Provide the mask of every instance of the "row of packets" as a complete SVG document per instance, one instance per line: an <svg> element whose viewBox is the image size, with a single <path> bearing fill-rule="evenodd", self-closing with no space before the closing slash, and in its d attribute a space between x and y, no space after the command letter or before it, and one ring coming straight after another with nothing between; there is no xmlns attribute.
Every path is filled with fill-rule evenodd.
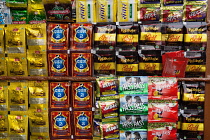
<svg viewBox="0 0 210 140"><path fill-rule="evenodd" d="M117 50L122 51L132 51L148 49L161 49L167 51L174 51L182 49L188 51L205 51L207 46L207 30L206 23L202 22L187 22L185 26L183 23L170 23L164 24L162 23L138 25L137 23L130 23L122 24L118 25L105 23L101 24L92 25L90 24L74 23L69 26L68 24L60 24L52 23L48 24L48 50L67 50L70 45L70 50L74 51L81 50L89 50L91 49L105 51Z"/></svg>
<svg viewBox="0 0 210 140"><path fill-rule="evenodd" d="M146 22L160 22L158 21L167 22L179 22L186 21L184 22L201 21L206 21L207 5L207 1L185 1L185 3L181 0L172 1L172 0L167 1L165 0L161 1L161 5L159 0L152 1L152 0L147 1L141 0L104 0L77 0L76 3L76 21L79 22L135 22L139 21ZM97 12L100 15L96 15ZM162 3L162 8L161 6Z"/></svg>

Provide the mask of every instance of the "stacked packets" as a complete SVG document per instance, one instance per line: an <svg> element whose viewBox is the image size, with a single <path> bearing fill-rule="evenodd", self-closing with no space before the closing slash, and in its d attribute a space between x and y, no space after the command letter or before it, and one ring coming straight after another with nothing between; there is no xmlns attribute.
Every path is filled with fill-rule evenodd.
<svg viewBox="0 0 210 140"><path fill-rule="evenodd" d="M119 78L119 82L120 102L120 138L121 140L130 139L140 139L144 140L147 139L147 126L148 118L147 120L148 110L148 78L145 76L134 76L130 77L126 76L122 76L120 77Z"/></svg>

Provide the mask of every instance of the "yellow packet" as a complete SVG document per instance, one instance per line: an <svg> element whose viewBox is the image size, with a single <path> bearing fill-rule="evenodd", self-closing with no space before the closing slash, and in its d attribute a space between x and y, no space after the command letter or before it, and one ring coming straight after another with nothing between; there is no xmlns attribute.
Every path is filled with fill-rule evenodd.
<svg viewBox="0 0 210 140"><path fill-rule="evenodd" d="M4 51L4 25L0 25L0 54L4 53L5 49Z"/></svg>
<svg viewBox="0 0 210 140"><path fill-rule="evenodd" d="M8 111L8 82L6 81L0 81L0 111Z"/></svg>
<svg viewBox="0 0 210 140"><path fill-rule="evenodd" d="M48 111L48 105L35 105L31 107L30 108L28 113L29 115L29 123L31 135L45 136L49 135L49 128Z"/></svg>
<svg viewBox="0 0 210 140"><path fill-rule="evenodd" d="M8 112L6 111L0 111L0 139L3 140L7 140L8 134L8 114L7 116Z"/></svg>
<svg viewBox="0 0 210 140"><path fill-rule="evenodd" d="M76 3L76 22L94 22L96 21L95 17L96 18L95 4L95 0L77 0Z"/></svg>
<svg viewBox="0 0 210 140"><path fill-rule="evenodd" d="M26 53L26 49L25 36L25 28L24 26L26 25L17 24L19 25L15 24L8 24L6 28L5 29L5 41L6 49L6 53Z"/></svg>
<svg viewBox="0 0 210 140"><path fill-rule="evenodd" d="M48 75L47 62L47 55L45 50L30 50L30 48L27 52L28 68L28 72L29 76L46 76Z"/></svg>
<svg viewBox="0 0 210 140"><path fill-rule="evenodd" d="M46 23L41 23L43 24L27 24L26 28L27 40L27 44L29 49L37 49L41 48L41 50L46 50Z"/></svg>
<svg viewBox="0 0 210 140"><path fill-rule="evenodd" d="M97 0L96 3L96 13L98 13L99 15L100 16L96 16L96 22L116 22L116 0Z"/></svg>
<svg viewBox="0 0 210 140"><path fill-rule="evenodd" d="M24 54L8 54L7 63L7 68L8 76L28 76L27 66L27 62L26 55Z"/></svg>
<svg viewBox="0 0 210 140"><path fill-rule="evenodd" d="M30 140L50 140L50 137L48 136L30 136Z"/></svg>
<svg viewBox="0 0 210 140"><path fill-rule="evenodd" d="M138 0L118 0L117 3L118 8L117 17L117 21L120 22L137 22L137 4Z"/></svg>
<svg viewBox="0 0 210 140"><path fill-rule="evenodd" d="M14 115L9 114L11 115L8 115L9 129L9 136L10 140L27 140L28 138L28 117L27 115L17 114L19 115L12 114Z"/></svg>
<svg viewBox="0 0 210 140"><path fill-rule="evenodd" d="M4 54L0 54L0 76L7 76L7 68L6 63L5 54L3 53Z"/></svg>
<svg viewBox="0 0 210 140"><path fill-rule="evenodd" d="M25 81L10 81L9 90L9 105L10 111L27 111L28 109L28 83Z"/></svg>
<svg viewBox="0 0 210 140"><path fill-rule="evenodd" d="M43 104L48 105L48 81L30 81L28 82L29 90L29 103L30 105Z"/></svg>

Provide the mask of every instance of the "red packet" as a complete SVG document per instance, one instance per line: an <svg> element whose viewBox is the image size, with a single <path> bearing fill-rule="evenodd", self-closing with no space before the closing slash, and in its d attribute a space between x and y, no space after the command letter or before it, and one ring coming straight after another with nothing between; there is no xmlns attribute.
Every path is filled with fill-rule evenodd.
<svg viewBox="0 0 210 140"><path fill-rule="evenodd" d="M175 99L175 101L178 97L178 83L176 78L174 77L149 77L148 80L149 80L148 85L148 95L149 99Z"/></svg>
<svg viewBox="0 0 210 140"><path fill-rule="evenodd" d="M178 121L178 105L177 101L169 100L149 100L148 107L148 121L149 123L154 122L174 122Z"/></svg>
<svg viewBox="0 0 210 140"><path fill-rule="evenodd" d="M70 116L70 112L68 111L52 111L51 114L51 122L52 136L54 137L65 136L69 136L71 135L71 131Z"/></svg>
<svg viewBox="0 0 210 140"><path fill-rule="evenodd" d="M92 93L93 88L93 84L90 82L73 82L72 85L73 102L73 107L76 108L91 108L92 106L92 97L93 93Z"/></svg>
<svg viewBox="0 0 210 140"><path fill-rule="evenodd" d="M67 24L61 24L52 23L48 24L47 32L48 36L48 49L51 50L67 50L68 48L69 29L69 25Z"/></svg>
<svg viewBox="0 0 210 140"><path fill-rule="evenodd" d="M68 54L64 53L50 53L48 54L49 70L49 76L68 76Z"/></svg>
<svg viewBox="0 0 210 140"><path fill-rule="evenodd" d="M155 122L157 123L149 123L148 126L148 136L147 140L176 140L177 138L177 130L176 123L168 123L170 122L164 123L159 123Z"/></svg>
<svg viewBox="0 0 210 140"><path fill-rule="evenodd" d="M51 82L50 85L50 108L68 108L70 105L69 100L70 102L70 96L69 92L70 92L69 88L70 84L67 82Z"/></svg>
<svg viewBox="0 0 210 140"><path fill-rule="evenodd" d="M92 24L87 23L81 24L77 23L73 23L71 27L72 27L71 30L71 39L72 37L71 45L71 49L74 50L89 50L91 49L92 39Z"/></svg>
<svg viewBox="0 0 210 140"><path fill-rule="evenodd" d="M182 50L178 51L172 52L168 52L162 55L162 62L163 68L167 57L184 57L184 51Z"/></svg>
<svg viewBox="0 0 210 140"><path fill-rule="evenodd" d="M75 132L75 136L92 136L92 111L74 111L74 124Z"/></svg>
<svg viewBox="0 0 210 140"><path fill-rule="evenodd" d="M92 76L92 57L91 53L73 53L71 54L72 68L72 75L73 77L78 76Z"/></svg>

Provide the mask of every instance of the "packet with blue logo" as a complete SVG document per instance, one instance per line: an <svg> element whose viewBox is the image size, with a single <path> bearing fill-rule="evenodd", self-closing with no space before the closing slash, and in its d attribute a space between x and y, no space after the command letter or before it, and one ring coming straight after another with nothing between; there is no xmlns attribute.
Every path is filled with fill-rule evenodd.
<svg viewBox="0 0 210 140"><path fill-rule="evenodd" d="M52 111L51 114L51 131L52 137L66 136L70 136L71 134L71 125L72 125L70 121L70 111Z"/></svg>
<svg viewBox="0 0 210 140"><path fill-rule="evenodd" d="M93 83L91 82L73 82L72 85L73 105L74 108L79 108L88 109L92 108L92 104L93 90Z"/></svg>
<svg viewBox="0 0 210 140"><path fill-rule="evenodd" d="M48 60L49 64L48 69L49 67L49 76L66 76L70 75L68 73L68 64L69 66L68 59L68 54L66 53L49 53L48 56Z"/></svg>
<svg viewBox="0 0 210 140"><path fill-rule="evenodd" d="M49 88L48 87L48 81L28 81L29 90L28 94L29 92L29 102L30 106L36 105L39 104L43 104L48 105L48 97L49 99L48 95L49 97L48 92Z"/></svg>
<svg viewBox="0 0 210 140"><path fill-rule="evenodd" d="M68 49L69 35L69 25L67 24L49 23L47 29L48 39L47 37L48 43L48 49L51 50L66 50Z"/></svg>
<svg viewBox="0 0 210 140"><path fill-rule="evenodd" d="M70 107L70 83L66 82L50 82L50 108L66 108Z"/></svg>
<svg viewBox="0 0 210 140"><path fill-rule="evenodd" d="M121 130L120 133L120 140L129 140L127 139L136 140L147 140L147 131L131 131Z"/></svg>
<svg viewBox="0 0 210 140"><path fill-rule="evenodd" d="M140 93L138 94L148 94L148 77L146 76L120 76L118 77L119 81L119 92L124 92L128 91L128 92L132 91L136 91Z"/></svg>
<svg viewBox="0 0 210 140"><path fill-rule="evenodd" d="M132 115L120 115L120 130L127 130L132 131L136 130L147 131L148 117L147 115L134 115L130 114Z"/></svg>
<svg viewBox="0 0 210 140"><path fill-rule="evenodd" d="M93 25L89 23L80 24L78 23L73 23L71 26L71 50L82 50L82 51L86 50L90 50L92 47L92 35Z"/></svg>
<svg viewBox="0 0 210 140"><path fill-rule="evenodd" d="M72 75L73 77L80 76L92 76L92 54L90 53L73 53L72 52L71 57L72 71L71 69Z"/></svg>
<svg viewBox="0 0 210 140"><path fill-rule="evenodd" d="M92 127L93 129L92 122L92 111L74 111L74 132L75 136L92 136Z"/></svg>

